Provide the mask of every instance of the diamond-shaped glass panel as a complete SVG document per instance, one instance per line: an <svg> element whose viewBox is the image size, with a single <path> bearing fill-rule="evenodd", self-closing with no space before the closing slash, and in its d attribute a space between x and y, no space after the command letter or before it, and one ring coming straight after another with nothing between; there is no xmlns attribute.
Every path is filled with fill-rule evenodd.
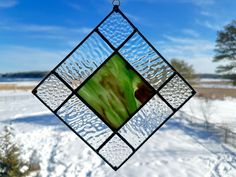
<svg viewBox="0 0 236 177"><path fill-rule="evenodd" d="M100 25L98 29L108 40L114 47L118 48L127 37L133 32L133 28L121 14L117 12L113 12L105 21L105 22Z"/></svg>
<svg viewBox="0 0 236 177"><path fill-rule="evenodd" d="M105 146L103 146L99 152L99 154L103 156L115 169L119 168L119 167L133 152L131 148L119 137L116 135L109 141L108 142Z"/></svg>
<svg viewBox="0 0 236 177"><path fill-rule="evenodd" d="M39 98L46 103L46 105L50 107L53 111L54 110L63 103L63 102L71 93L71 92L56 76L52 74L37 88L37 93L36 93Z"/></svg>
<svg viewBox="0 0 236 177"><path fill-rule="evenodd" d="M175 75L160 91L160 93L164 98L165 99L175 108L177 108L186 101L189 97L193 95L193 90L177 75Z"/></svg>
<svg viewBox="0 0 236 177"><path fill-rule="evenodd" d="M75 133L84 141L115 170L121 167L127 159L131 157L152 134L156 131L196 93L191 87L159 53L122 13L116 5L112 12L45 78L33 91L40 101L51 110Z"/></svg>
<svg viewBox="0 0 236 177"><path fill-rule="evenodd" d="M56 72L73 88L77 88L89 75L95 71L97 67L103 63L111 54L113 52L112 50L102 39L95 31L79 48L75 50L71 56L67 59L57 68Z"/></svg>
<svg viewBox="0 0 236 177"><path fill-rule="evenodd" d="M134 115L132 119L119 130L119 133L135 148L136 148L148 138L153 132L155 130L173 113L172 109L170 108L156 95L137 113Z"/></svg>
<svg viewBox="0 0 236 177"><path fill-rule="evenodd" d="M65 103L57 113L68 125L86 141L93 147L96 149L112 134L112 132L90 109L82 102L75 96L74 96L66 103Z"/></svg>
<svg viewBox="0 0 236 177"><path fill-rule="evenodd" d="M173 71L167 64L151 47L138 33L135 33L134 35L119 51L123 56L140 74L156 89L158 89L173 73Z"/></svg>
<svg viewBox="0 0 236 177"><path fill-rule="evenodd" d="M117 54L115 54L79 89L78 94L100 115L102 120L107 123L110 127L114 129L118 129L125 122L144 104L155 94L154 90L132 69L130 65Z"/></svg>

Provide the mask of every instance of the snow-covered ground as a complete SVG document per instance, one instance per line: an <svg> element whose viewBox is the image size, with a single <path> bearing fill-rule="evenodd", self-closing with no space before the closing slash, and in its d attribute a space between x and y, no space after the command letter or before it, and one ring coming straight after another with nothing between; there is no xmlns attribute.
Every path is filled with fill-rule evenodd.
<svg viewBox="0 0 236 177"><path fill-rule="evenodd" d="M0 85L10 84L18 86L35 86L40 82L38 81L16 81L12 82L8 81L10 82L0 82Z"/></svg>
<svg viewBox="0 0 236 177"><path fill-rule="evenodd" d="M146 143L137 151L135 155L116 172L115 172L107 165L96 154L65 126L36 99L30 92L16 91L0 91L0 125L1 129L5 125L11 125L15 128L16 134L16 140L22 147L24 158L29 158L36 149L40 161L41 169L40 173L42 177L72 177L76 176L81 177L141 177L236 177L236 150L233 148L220 142L217 137L207 132L200 127L189 123L188 120L181 116L183 114L177 114L169 121ZM211 102L213 111L211 121L214 122L225 122L232 123L236 122L236 99L227 99L225 100L215 100ZM194 98L187 104L181 110L188 114L193 114L197 117L202 118L201 105L204 104L209 105L200 99Z"/></svg>
<svg viewBox="0 0 236 177"><path fill-rule="evenodd" d="M194 98L189 101L181 110L189 115L193 115L196 118L204 120L204 116L208 117L208 121L212 123L219 124L227 124L231 126L236 128L236 98L232 98L228 97L230 98L226 98L223 100L219 100L215 99L215 100L200 98Z"/></svg>
<svg viewBox="0 0 236 177"><path fill-rule="evenodd" d="M202 82L231 82L231 80L229 79L223 79L209 78L203 78L199 80Z"/></svg>

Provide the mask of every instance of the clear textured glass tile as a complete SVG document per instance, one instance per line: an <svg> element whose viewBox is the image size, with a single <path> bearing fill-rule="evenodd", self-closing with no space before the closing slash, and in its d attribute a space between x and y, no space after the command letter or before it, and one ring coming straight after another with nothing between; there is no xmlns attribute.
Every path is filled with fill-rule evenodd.
<svg viewBox="0 0 236 177"><path fill-rule="evenodd" d="M53 110L57 109L63 102L71 93L71 90L68 89L56 76L52 74L37 88L37 93L36 93L41 99L43 101Z"/></svg>
<svg viewBox="0 0 236 177"><path fill-rule="evenodd" d="M163 97L166 100L175 108L177 108L182 104L192 95L193 95L192 90L178 75L175 75L160 91L160 93Z"/></svg>
<svg viewBox="0 0 236 177"><path fill-rule="evenodd" d="M99 154L103 156L113 167L118 168L131 154L133 152L131 148L121 139L116 135L106 144L105 144L99 152Z"/></svg>
<svg viewBox="0 0 236 177"><path fill-rule="evenodd" d="M112 131L85 105L75 96L71 97L68 102L62 106L60 110L56 113L74 130L86 141L93 147L96 149L112 134Z"/></svg>
<svg viewBox="0 0 236 177"><path fill-rule="evenodd" d="M133 28L121 14L117 12L113 12L109 17L108 19L107 19L100 25L99 30L108 40L114 47L118 48L127 37L133 32Z"/></svg>
<svg viewBox="0 0 236 177"><path fill-rule="evenodd" d="M76 88L89 76L95 71L97 67L101 65L111 54L113 52L112 50L102 39L96 32L94 32L73 54L64 62L58 67L56 71L71 87L75 89Z"/></svg>
<svg viewBox="0 0 236 177"><path fill-rule="evenodd" d="M134 35L119 51L123 56L140 74L156 89L158 89L173 73L172 69L168 66L165 62L145 41L138 33L135 33Z"/></svg>
<svg viewBox="0 0 236 177"><path fill-rule="evenodd" d="M135 148L136 148L147 138L152 134L155 129L163 123L172 113L173 112L171 108L170 108L156 95L136 114L135 115L128 123L119 130L119 133Z"/></svg>

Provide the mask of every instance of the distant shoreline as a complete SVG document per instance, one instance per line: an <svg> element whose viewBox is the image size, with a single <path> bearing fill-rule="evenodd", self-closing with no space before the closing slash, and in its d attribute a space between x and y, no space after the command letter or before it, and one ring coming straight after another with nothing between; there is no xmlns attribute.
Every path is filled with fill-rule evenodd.
<svg viewBox="0 0 236 177"><path fill-rule="evenodd" d="M49 72L50 71L32 71L28 72L24 72L6 73L0 73L0 83L3 82L16 82L33 81L39 81L43 79ZM232 79L232 77L236 77L236 74L235 76L231 76L215 74L210 74L204 73L206 74L195 74L196 78L203 79Z"/></svg>
<svg viewBox="0 0 236 177"><path fill-rule="evenodd" d="M14 81L14 79L17 80L17 79L19 80L23 80L27 79L30 80L37 79L41 79L46 76L49 72L47 71L34 71L30 72L22 72L10 73L6 73L0 74L0 80L7 80L5 81L13 79Z"/></svg>
<svg viewBox="0 0 236 177"><path fill-rule="evenodd" d="M43 77L39 78L10 78L12 77L4 78L0 77L0 83L5 83L20 82L27 82L36 81L40 81L44 78Z"/></svg>

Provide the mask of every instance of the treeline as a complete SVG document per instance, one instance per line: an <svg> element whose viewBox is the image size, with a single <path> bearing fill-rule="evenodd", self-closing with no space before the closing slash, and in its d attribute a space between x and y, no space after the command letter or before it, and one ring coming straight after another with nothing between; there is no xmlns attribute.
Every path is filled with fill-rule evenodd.
<svg viewBox="0 0 236 177"><path fill-rule="evenodd" d="M5 78L42 78L46 76L49 72L47 71L34 71L30 72L24 72L10 73L0 74L0 77ZM206 74L208 73L204 74L205 73L201 74L192 74L197 78L204 78L221 79L231 79L235 77L236 77L236 75L228 75L212 74Z"/></svg>
<svg viewBox="0 0 236 177"><path fill-rule="evenodd" d="M45 77L48 73L48 71L34 71L30 72L24 72L10 73L0 74L0 77L5 78L41 78Z"/></svg>

